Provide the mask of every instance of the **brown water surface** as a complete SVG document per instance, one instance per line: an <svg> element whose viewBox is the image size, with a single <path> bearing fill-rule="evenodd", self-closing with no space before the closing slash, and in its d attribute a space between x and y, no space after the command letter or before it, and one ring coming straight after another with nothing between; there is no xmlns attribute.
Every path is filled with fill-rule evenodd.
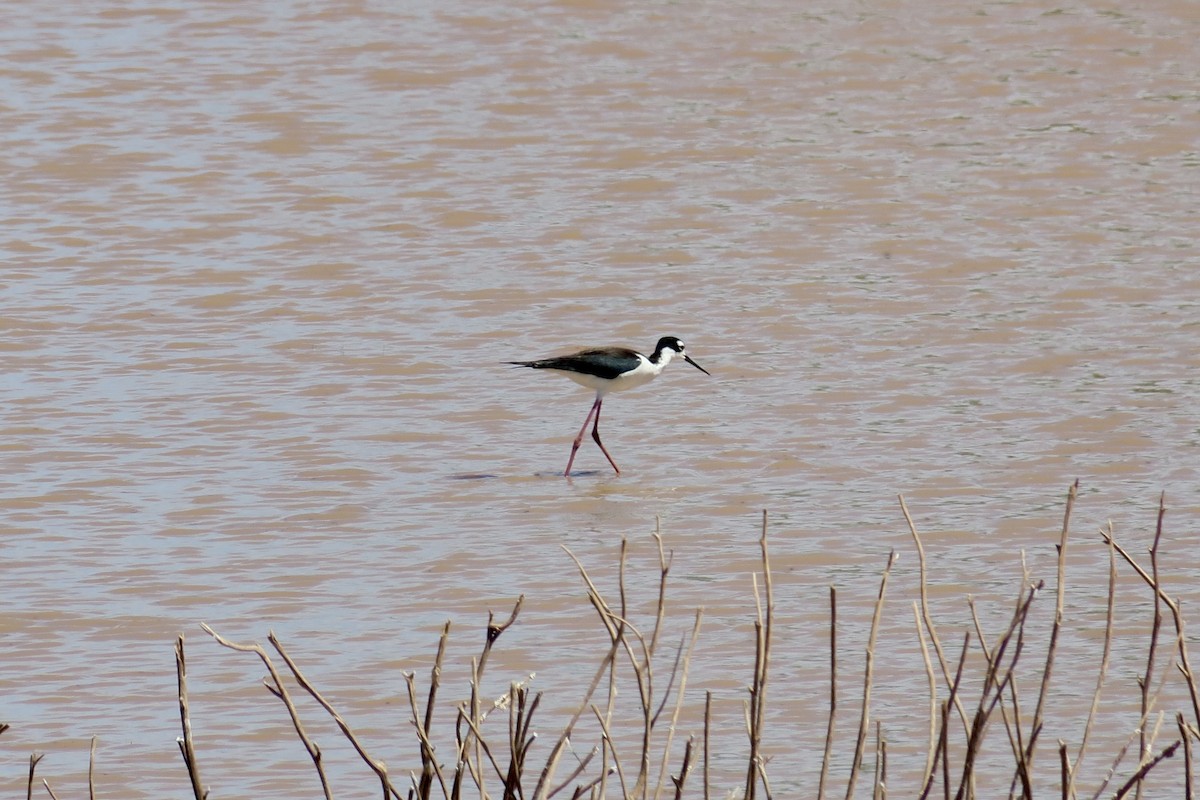
<svg viewBox="0 0 1200 800"><path fill-rule="evenodd" d="M672 642L707 607L689 689L712 689L727 731L714 769L723 792L738 783L740 703L749 678L759 509L771 510L778 614L768 768L779 796L811 796L824 731L828 585L839 586L846 685L854 688L880 568L898 548L873 709L892 736L897 797L923 763L925 677L910 623L917 562L894 496L904 493L924 531L947 642L970 626L964 595L974 594L990 631L1006 623L1024 550L1033 575L1051 580L1065 487L1082 480L1060 703L1068 721L1044 737L1076 740L1098 657L1108 559L1094 532L1107 521L1143 555L1161 490L1171 503L1166 549L1173 586L1193 602L1200 570L1200 346L1200 50L1200 18L1193 3L894 2L816 6L791 2L225 3L109 3L8 3L0 41L0 251L0 454L0 723L0 789L22 792L29 751L49 752L38 773L80 795L91 735L99 736L97 781L104 796L159 798L188 791L179 753L171 638L186 631L197 744L214 797L317 796L318 788L281 707L258 686L259 662L219 649L197 627L204 620L232 639L263 639L272 628L399 775L414 766L401 670L426 672L442 621L454 619L457 697L487 614L526 594L527 606L490 665L497 690L535 670L548 724L575 702L603 641L562 544L611 583L618 541L632 539L631 569L647 602L654 594L656 517L675 553ZM570 482L559 476L592 397L566 381L501 365L589 344L651 345L661 335L681 336L712 378L676 363L653 385L605 404L605 442L624 471L616 478L589 440ZM1115 653L1113 684L1132 698L1149 605L1131 580L1117 625L1132 638ZM377 796L377 786L314 708L307 712L344 796ZM1127 713L1106 726L1105 753L1114 753L1133 724ZM845 737L858 720L846 699Z"/></svg>

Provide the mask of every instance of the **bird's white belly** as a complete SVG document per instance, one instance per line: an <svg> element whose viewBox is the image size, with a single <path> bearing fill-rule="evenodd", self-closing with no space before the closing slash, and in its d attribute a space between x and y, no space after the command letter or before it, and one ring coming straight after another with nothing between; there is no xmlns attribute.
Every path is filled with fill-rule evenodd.
<svg viewBox="0 0 1200 800"><path fill-rule="evenodd" d="M561 373L577 383L596 391L602 391L606 393L623 391L643 385L651 381L657 376L658 372L644 365L636 370L624 374L613 380L605 380L588 374L569 371L561 371Z"/></svg>

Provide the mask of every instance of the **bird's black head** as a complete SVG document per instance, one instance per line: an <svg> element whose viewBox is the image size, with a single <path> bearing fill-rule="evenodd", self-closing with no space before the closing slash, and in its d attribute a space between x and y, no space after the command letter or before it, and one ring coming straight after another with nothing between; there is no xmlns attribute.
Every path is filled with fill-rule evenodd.
<svg viewBox="0 0 1200 800"><path fill-rule="evenodd" d="M664 351L670 351L671 354L680 356L685 361L706 374L711 374L693 360L686 354L684 343L679 339L675 337L662 337L657 344L653 355L650 360L656 364L660 362L663 358ZM668 361L671 356L669 353L666 357Z"/></svg>
<svg viewBox="0 0 1200 800"><path fill-rule="evenodd" d="M656 346L655 351L656 356L661 353L664 349L670 349L676 354L682 354L686 351L683 343L679 338L667 336L660 338Z"/></svg>

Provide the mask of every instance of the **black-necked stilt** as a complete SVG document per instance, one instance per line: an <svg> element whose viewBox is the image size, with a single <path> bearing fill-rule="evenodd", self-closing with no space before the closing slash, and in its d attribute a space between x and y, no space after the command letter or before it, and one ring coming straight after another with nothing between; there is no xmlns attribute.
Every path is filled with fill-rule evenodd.
<svg viewBox="0 0 1200 800"><path fill-rule="evenodd" d="M617 347L587 349L563 356L532 361L506 362L514 365L555 371L597 392L595 401L583 425L574 441L564 476L569 477L572 464L589 422L594 421L592 436L618 475L620 470L603 444L598 433L599 416L604 396L610 392L627 390L647 383L659 375L676 354L707 375L711 374L689 357L681 340L674 337L663 337L658 342L652 354L648 357L632 349Z"/></svg>

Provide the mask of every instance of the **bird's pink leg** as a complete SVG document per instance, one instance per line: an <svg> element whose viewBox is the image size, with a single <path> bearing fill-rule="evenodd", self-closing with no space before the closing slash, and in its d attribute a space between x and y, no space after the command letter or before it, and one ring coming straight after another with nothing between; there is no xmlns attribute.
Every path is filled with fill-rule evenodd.
<svg viewBox="0 0 1200 800"><path fill-rule="evenodd" d="M617 475L620 476L620 470L603 444L598 433L598 427L602 398L598 396L595 406L595 420L592 432L592 436L614 469Z"/></svg>
<svg viewBox="0 0 1200 800"><path fill-rule="evenodd" d="M573 443L571 454L566 469L564 473L564 477L569 477L572 465L577 452L581 444L585 432L595 413L598 419L598 412L601 402L601 397L598 395L578 434Z"/></svg>

